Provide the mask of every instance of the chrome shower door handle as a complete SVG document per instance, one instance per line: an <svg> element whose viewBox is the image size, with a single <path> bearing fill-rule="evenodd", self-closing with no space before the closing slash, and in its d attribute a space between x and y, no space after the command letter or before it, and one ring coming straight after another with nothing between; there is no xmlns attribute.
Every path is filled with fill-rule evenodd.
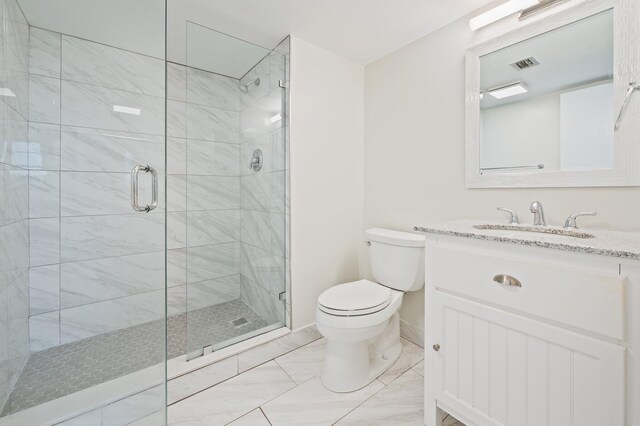
<svg viewBox="0 0 640 426"><path fill-rule="evenodd" d="M149 165L144 166L138 165L132 169L131 176L131 204L134 211L141 212L149 212L155 209L158 204L158 178L157 171ZM146 172L144 173L150 172L152 176L152 201L150 205L141 206L139 202L139 185L138 178L141 171Z"/></svg>
<svg viewBox="0 0 640 426"><path fill-rule="evenodd" d="M158 204L158 175L156 170L152 167L147 165L147 171L151 173L152 177L152 203L148 207L147 212L154 210Z"/></svg>

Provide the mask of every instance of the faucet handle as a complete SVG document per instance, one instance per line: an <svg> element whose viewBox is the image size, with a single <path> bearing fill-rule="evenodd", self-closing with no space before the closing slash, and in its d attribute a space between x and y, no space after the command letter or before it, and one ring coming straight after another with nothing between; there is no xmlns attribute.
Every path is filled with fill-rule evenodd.
<svg viewBox="0 0 640 426"><path fill-rule="evenodd" d="M497 210L503 212L509 213L510 214L510 218L509 223L512 224L520 224L519 218L517 214L512 210L507 208L499 207L498 206Z"/></svg>
<svg viewBox="0 0 640 426"><path fill-rule="evenodd" d="M568 217L565 222L564 229L578 229L577 223L576 220L578 217L585 216L596 216L598 212L580 212L573 214Z"/></svg>

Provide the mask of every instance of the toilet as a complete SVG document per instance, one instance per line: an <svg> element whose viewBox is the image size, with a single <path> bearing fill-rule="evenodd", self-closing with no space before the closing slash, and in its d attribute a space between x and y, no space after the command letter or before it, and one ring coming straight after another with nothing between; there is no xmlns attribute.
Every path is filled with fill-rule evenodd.
<svg viewBox="0 0 640 426"><path fill-rule="evenodd" d="M316 314L317 328L327 341L322 378L323 385L333 392L351 392L364 387L389 368L398 358L402 350L399 325L399 312L405 292L420 290L424 285L424 251L425 239L423 235L377 228L365 230L365 235L371 272L375 282L364 279L358 281L337 285L323 292L318 299Z"/></svg>

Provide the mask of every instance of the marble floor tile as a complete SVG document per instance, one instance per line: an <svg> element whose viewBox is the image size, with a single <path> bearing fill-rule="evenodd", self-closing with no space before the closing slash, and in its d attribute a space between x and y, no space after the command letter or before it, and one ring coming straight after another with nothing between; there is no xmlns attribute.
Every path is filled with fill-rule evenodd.
<svg viewBox="0 0 640 426"><path fill-rule="evenodd" d="M151 426L166 425L166 415L165 410L159 410L152 414L143 418L128 424L127 426Z"/></svg>
<svg viewBox="0 0 640 426"><path fill-rule="evenodd" d="M280 356L320 338L321 336L315 326L309 326L291 333L278 339L266 343L238 354L238 361L239 371L242 372Z"/></svg>
<svg viewBox="0 0 640 426"><path fill-rule="evenodd" d="M222 425L234 420L250 412L263 404L295 387L295 384L275 362L270 362L224 382L219 385L170 406L168 410L169 424L173 426L183 425L198 426Z"/></svg>
<svg viewBox="0 0 640 426"><path fill-rule="evenodd" d="M230 426L269 426L271 425L260 409L259 408L254 410L242 417L228 424Z"/></svg>
<svg viewBox="0 0 640 426"><path fill-rule="evenodd" d="M101 410L98 409L84 414L63 422L58 424L57 426L101 426Z"/></svg>
<svg viewBox="0 0 640 426"><path fill-rule="evenodd" d="M133 422L151 415L161 409L165 403L164 394L164 385L158 385L151 388L120 400L110 404L102 408L102 426L113 426L128 425Z"/></svg>
<svg viewBox="0 0 640 426"><path fill-rule="evenodd" d="M383 388L384 384L377 379L362 389L349 393L334 393L325 388L318 376L283 394L262 406L263 411L272 425L276 426L287 425L297 426L308 425L331 425L361 404Z"/></svg>
<svg viewBox="0 0 640 426"><path fill-rule="evenodd" d="M236 375L237 375L237 356L233 356L169 381L167 385L168 397L168 404L172 404L176 402L217 384Z"/></svg>
<svg viewBox="0 0 640 426"><path fill-rule="evenodd" d="M313 342L294 351L277 358L276 361L280 366L296 383L300 384L314 377L319 376L322 372L326 347L326 339L322 338Z"/></svg>
<svg viewBox="0 0 640 426"><path fill-rule="evenodd" d="M424 401L423 392L423 377L412 371L408 371L339 421L336 425L369 425L420 426L424 424L423 405Z"/></svg>
<svg viewBox="0 0 640 426"><path fill-rule="evenodd" d="M424 376L424 368L425 368L424 364L424 360L420 362L413 367L412 370L421 375Z"/></svg>
<svg viewBox="0 0 640 426"><path fill-rule="evenodd" d="M424 349L407 341L402 338L403 349L399 358L388 370L379 377L380 381L387 385L389 384L405 372L424 359Z"/></svg>

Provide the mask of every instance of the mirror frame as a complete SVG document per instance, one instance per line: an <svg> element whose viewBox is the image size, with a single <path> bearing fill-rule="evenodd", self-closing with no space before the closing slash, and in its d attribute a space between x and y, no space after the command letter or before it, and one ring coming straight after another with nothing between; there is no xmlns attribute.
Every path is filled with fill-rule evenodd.
<svg viewBox="0 0 640 426"><path fill-rule="evenodd" d="M480 57L599 13L613 9L614 29L614 110L617 117L630 82L640 82L640 51L636 45L640 37L640 29L637 24L640 19L640 0L586 0L574 6L531 23L525 24L514 30L468 49L466 53L465 117L466 145L466 188L575 187L640 186L640 120L635 117L640 117L640 93L629 104L625 120L620 128L614 135L614 168L609 170L524 172L520 171L486 174L481 174L480 169L481 130L480 123Z"/></svg>

